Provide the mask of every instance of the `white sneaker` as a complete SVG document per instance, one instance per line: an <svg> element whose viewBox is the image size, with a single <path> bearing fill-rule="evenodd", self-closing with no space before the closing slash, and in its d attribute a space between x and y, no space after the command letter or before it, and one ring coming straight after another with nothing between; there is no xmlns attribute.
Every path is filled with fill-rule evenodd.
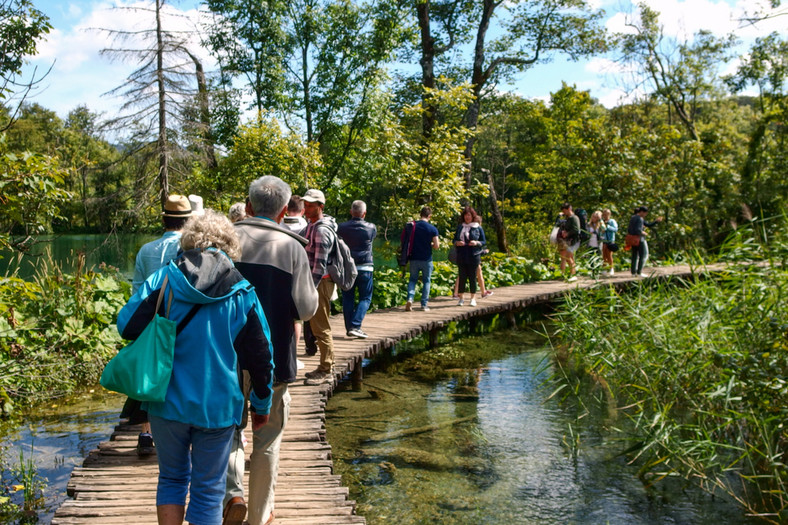
<svg viewBox="0 0 788 525"><path fill-rule="evenodd" d="M460 299L457 304L457 306L463 306L464 304L464 300L462 299Z"/></svg>
<svg viewBox="0 0 788 525"><path fill-rule="evenodd" d="M614 269L612 268L611 267L608 273L611 276L613 276L615 273Z"/></svg>
<svg viewBox="0 0 788 525"><path fill-rule="evenodd" d="M646 278L649 276L643 273L641 273L637 275L639 276L637 277Z"/></svg>
<svg viewBox="0 0 788 525"><path fill-rule="evenodd" d="M429 312L430 310L429 306L426 306L426 305L422 307L422 310L425 312Z"/></svg>
<svg viewBox="0 0 788 525"><path fill-rule="evenodd" d="M471 307L475 307L476 306L476 302L475 298L470 300L470 305Z"/></svg>
<svg viewBox="0 0 788 525"><path fill-rule="evenodd" d="M577 277L575 276L573 276L569 278L568 277L567 282L573 282L577 281Z"/></svg>

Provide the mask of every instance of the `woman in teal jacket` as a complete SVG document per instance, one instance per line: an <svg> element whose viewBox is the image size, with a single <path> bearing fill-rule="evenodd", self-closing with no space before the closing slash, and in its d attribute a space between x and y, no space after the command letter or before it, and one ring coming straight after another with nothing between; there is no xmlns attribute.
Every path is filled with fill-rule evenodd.
<svg viewBox="0 0 788 525"><path fill-rule="evenodd" d="M159 481L157 491L157 516L160 524L181 524L184 518L194 525L219 525L222 521L222 501L225 490L225 478L234 428L241 422L244 405L244 396L239 381L242 369L248 371L253 389L250 399L253 413L253 427L259 428L266 423L270 408L273 379L273 364L268 324L253 288L235 268L231 258L240 257L240 246L233 227L226 217L209 210L204 215L192 218L184 228L181 243L184 252L166 266L150 276L119 313L118 326L121 335L128 340L137 338L152 318L165 275L167 279L159 314L164 315L171 298L168 318L178 323L172 375L164 402L148 402L143 404L149 415L159 463ZM189 508L185 509L187 490L190 497Z"/></svg>

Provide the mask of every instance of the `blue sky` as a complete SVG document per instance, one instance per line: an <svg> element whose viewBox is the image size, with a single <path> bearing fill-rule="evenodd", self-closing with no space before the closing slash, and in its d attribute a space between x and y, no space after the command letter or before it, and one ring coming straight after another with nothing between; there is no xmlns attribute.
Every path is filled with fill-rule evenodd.
<svg viewBox="0 0 788 525"><path fill-rule="evenodd" d="M27 65L28 75L35 66L40 73L51 66L52 70L29 99L57 112L62 117L79 104L86 104L91 110L101 112L107 117L115 115L121 100L101 95L121 84L133 69L131 65L111 62L98 54L100 50L111 45L108 36L94 28L119 28L130 29L150 26L142 14L114 11L110 7L118 5L150 5L145 2L34 0L35 6L49 16L54 27L46 42L39 45L40 54ZM738 20L745 6L750 9L763 0L643 0L660 13L665 33L678 39L690 39L699 29L707 29L721 36L734 31L742 41L741 52L758 36L777 31L786 36L785 16L752 26L743 26ZM500 87L530 98L548 99L550 93L559 89L563 80L589 92L608 107L626 99L627 74L609 57L597 57L576 63L557 58L553 63L540 65L521 75L512 84ZM625 21L635 10L628 0L589 0L594 7L601 8L607 13L606 24L611 31L625 31ZM191 0L171 0L169 7L172 16L169 23L190 30L197 25L199 3ZM207 66L213 62L204 50L201 55ZM736 65L735 61L725 67L732 71Z"/></svg>

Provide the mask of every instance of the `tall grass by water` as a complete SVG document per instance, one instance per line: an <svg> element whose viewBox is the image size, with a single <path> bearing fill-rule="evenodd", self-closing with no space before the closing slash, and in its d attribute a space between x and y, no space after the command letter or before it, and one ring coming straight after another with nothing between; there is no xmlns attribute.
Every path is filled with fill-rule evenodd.
<svg viewBox="0 0 788 525"><path fill-rule="evenodd" d="M748 512L770 523L788 522L788 273L785 265L788 248L784 235L768 235L760 223L750 227L739 230L724 246L722 259L735 260L728 269L709 278L700 266L695 280L643 281L637 288L621 292L609 287L570 293L557 314L557 394L569 400L581 382L589 380L599 386L600 401L612 409L609 425L629 440L627 454L640 468L640 478L649 485L669 476L682 476L709 491L723 491L733 496ZM760 261L760 264L746 264L742 261Z"/></svg>

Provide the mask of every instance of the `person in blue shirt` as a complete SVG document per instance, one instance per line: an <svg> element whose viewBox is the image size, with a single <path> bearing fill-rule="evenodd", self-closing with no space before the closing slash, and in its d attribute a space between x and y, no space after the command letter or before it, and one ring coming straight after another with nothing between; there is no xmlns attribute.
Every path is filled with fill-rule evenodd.
<svg viewBox="0 0 788 525"><path fill-rule="evenodd" d="M420 273L422 280L421 308L425 311L429 311L428 303L430 294L431 275L433 270L432 250L439 249L439 233L436 227L430 223L432 212L431 207L425 206L420 211L420 219L415 224L411 242L413 246L409 260L410 270L410 276L407 288L407 300L405 310L411 312L417 283Z"/></svg>
<svg viewBox="0 0 788 525"><path fill-rule="evenodd" d="M182 195L170 194L166 200L162 214L162 220L165 230L163 236L142 246L136 256L135 269L132 284L132 295L137 293L144 281L151 275L166 265L177 256L180 249L181 231L188 220L193 214L191 203L187 197ZM142 408L139 401L128 398L119 417L127 419L129 424L142 424L141 432L138 437L137 453L141 458L156 453L147 414Z"/></svg>

